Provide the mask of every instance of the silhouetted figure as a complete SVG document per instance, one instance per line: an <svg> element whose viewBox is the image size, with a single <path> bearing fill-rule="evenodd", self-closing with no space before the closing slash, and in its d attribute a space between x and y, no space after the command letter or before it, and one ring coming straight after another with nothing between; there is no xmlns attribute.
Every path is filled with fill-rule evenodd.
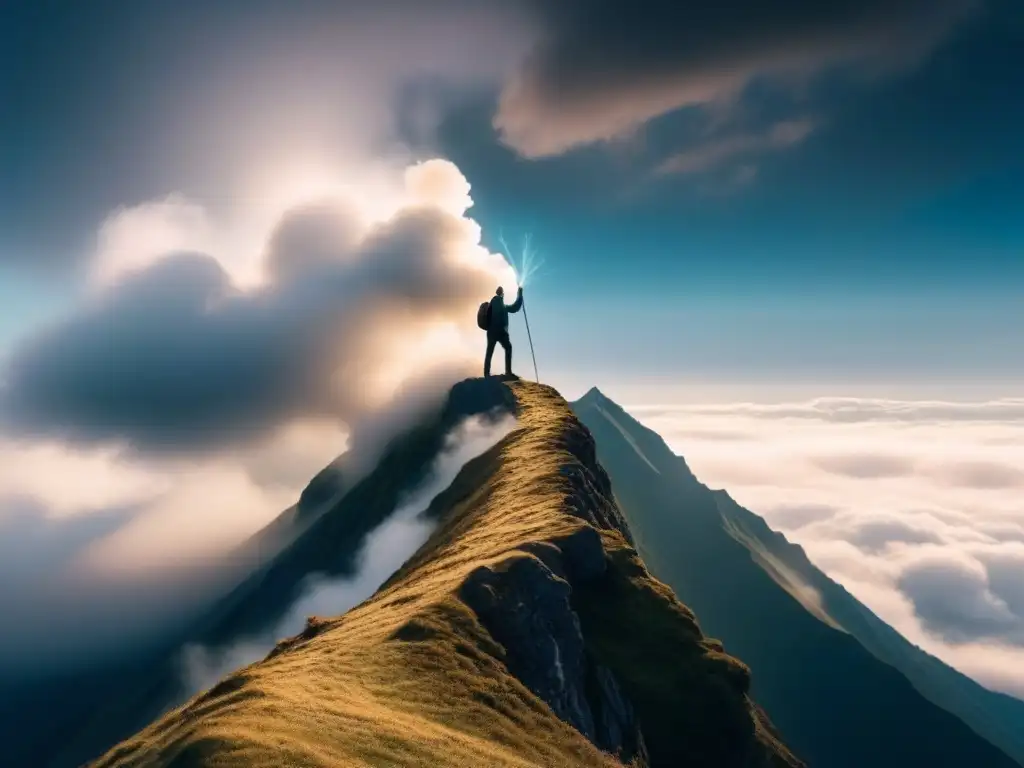
<svg viewBox="0 0 1024 768"><path fill-rule="evenodd" d="M496 290L496 295L490 300L489 321L487 332L487 345L484 366L484 377L490 376L490 370L493 352L496 344L500 344L504 348L505 356L505 375L511 376L512 347L508 331L508 314L518 312L522 306L523 302L522 287L518 288L517 300L511 305L505 305L503 297L503 289L500 285Z"/></svg>

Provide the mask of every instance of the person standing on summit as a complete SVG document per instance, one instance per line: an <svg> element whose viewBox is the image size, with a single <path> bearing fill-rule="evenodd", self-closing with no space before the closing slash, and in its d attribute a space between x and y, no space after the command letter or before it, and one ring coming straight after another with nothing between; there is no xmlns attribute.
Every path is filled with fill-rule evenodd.
<svg viewBox="0 0 1024 768"><path fill-rule="evenodd" d="M510 305L505 305L503 288L499 286L496 290L495 295L490 301L487 313L486 329L487 333L487 344L484 365L484 377L490 376L490 368L495 345L499 344L503 347L505 355L505 375L512 376L511 362L512 358L512 347L508 330L508 314L518 312L523 304L523 289L519 286L516 301Z"/></svg>

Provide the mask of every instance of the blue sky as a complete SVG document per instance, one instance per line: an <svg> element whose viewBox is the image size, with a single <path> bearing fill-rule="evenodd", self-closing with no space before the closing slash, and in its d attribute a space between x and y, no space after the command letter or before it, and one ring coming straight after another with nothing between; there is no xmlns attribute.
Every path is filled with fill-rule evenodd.
<svg viewBox="0 0 1024 768"><path fill-rule="evenodd" d="M502 97L517 68L514 54L487 80L465 84L479 50L437 64L428 44L424 76L409 51L424 18L465 12L458 2L438 3L434 11L375 21L343 4L301 3L288 11L269 2L172 13L171 4L70 6L55 14L17 2L3 40L5 109L0 129L1 346L72 301L99 224L112 209L180 191L214 206L228 194L226 179L245 162L245 142L228 140L268 118L244 102L211 107L206 80L249 94L264 86L245 77L247 68L273 80L276 66L289 67L300 54L332 49L331 32L367 25L400 64L387 79L347 100L344 86L310 94L322 110L297 111L296 122L351 112L389 114L388 141L417 157L439 154L454 160L469 180L487 245L530 231L546 262L528 294L538 359L553 382L577 391L587 376L608 388L701 381L746 388L782 381L827 388L970 386L1011 389L1024 373L1024 301L1024 101L1020 46L1024 14L1015 2L950 2L935 5L907 2L852 12L843 2L811 14L798 1L784 3L763 33L711 12L689 22L664 3L637 4L629 20L637 45L611 43L601 24L616 8L603 2L588 21L539 17L556 35L575 22L578 47L562 75L565 101L588 88L611 104L667 71L685 80L724 66L694 41L689 58L658 57L658 45L684 47L689 37L663 38L654 25L697 23L756 62L743 83L713 97L683 98L603 142L563 132L555 150L530 147L500 126L512 124L534 137L568 119L543 98L543 73L536 78L533 111L500 122ZM495 7L469 24L487 46L517 34ZM809 63L778 73L779 43L807 47ZM843 44L866 51L848 60L830 57L829 46ZM682 172L658 173L670 157L690 157ZM864 37L844 41L839 32L860 21ZM804 126L789 138L770 139L781 124ZM514 325L517 354L525 366L525 335ZM417 129L415 106L426 104L428 129ZM357 58L339 78L359 76ZM533 44L524 30L521 50Z"/></svg>

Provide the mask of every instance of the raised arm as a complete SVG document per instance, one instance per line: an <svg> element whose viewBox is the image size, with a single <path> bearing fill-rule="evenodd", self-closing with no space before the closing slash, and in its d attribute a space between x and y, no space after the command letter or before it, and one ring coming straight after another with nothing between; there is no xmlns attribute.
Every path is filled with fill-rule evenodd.
<svg viewBox="0 0 1024 768"><path fill-rule="evenodd" d="M514 313L519 311L522 306L523 302L523 294L522 287L518 288L518 293L516 301L510 305L506 305L506 308L509 313Z"/></svg>

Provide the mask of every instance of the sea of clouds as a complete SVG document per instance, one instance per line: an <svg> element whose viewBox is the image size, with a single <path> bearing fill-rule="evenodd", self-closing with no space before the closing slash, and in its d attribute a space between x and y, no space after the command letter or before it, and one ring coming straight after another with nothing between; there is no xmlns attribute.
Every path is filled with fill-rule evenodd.
<svg viewBox="0 0 1024 768"><path fill-rule="evenodd" d="M812 561L913 642L988 686L1024 697L1024 399L961 403L847 398L828 398L794 403L629 407L630 412L661 434L704 483L725 489L740 503L765 518L770 525L804 547Z"/></svg>

